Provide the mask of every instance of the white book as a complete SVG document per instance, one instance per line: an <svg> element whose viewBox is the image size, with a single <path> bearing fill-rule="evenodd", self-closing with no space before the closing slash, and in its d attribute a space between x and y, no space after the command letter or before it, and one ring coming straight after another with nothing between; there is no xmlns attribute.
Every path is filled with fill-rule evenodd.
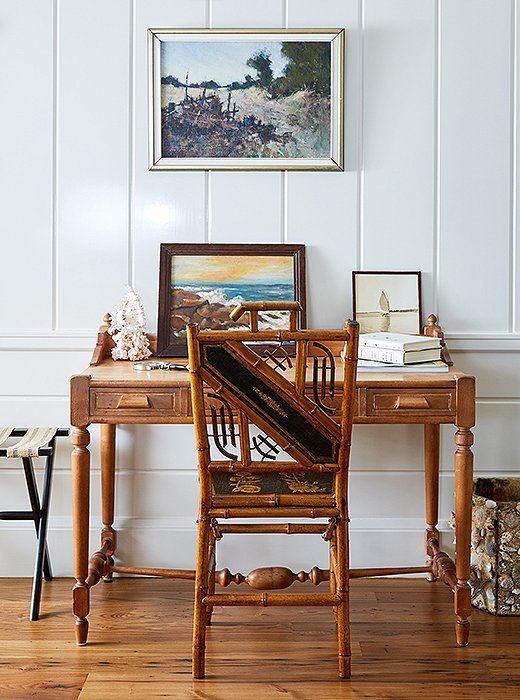
<svg viewBox="0 0 520 700"><path fill-rule="evenodd" d="M362 373L367 372L392 372L397 373L406 372L447 372L449 368L447 364L441 361L437 361L414 364L404 365L390 364L367 360L358 360L357 371Z"/></svg>
<svg viewBox="0 0 520 700"><path fill-rule="evenodd" d="M437 360L441 360L441 346L418 350L411 350L393 349L382 347L362 346L360 345L358 349L358 357L362 359L389 363L394 364L405 364L420 363Z"/></svg>
<svg viewBox="0 0 520 700"><path fill-rule="evenodd" d="M362 334L359 337L359 345L365 347L375 347L392 349L405 351L410 350L418 350L434 348L441 346L440 339L435 337L420 335L416 335L397 333L391 333L377 332Z"/></svg>

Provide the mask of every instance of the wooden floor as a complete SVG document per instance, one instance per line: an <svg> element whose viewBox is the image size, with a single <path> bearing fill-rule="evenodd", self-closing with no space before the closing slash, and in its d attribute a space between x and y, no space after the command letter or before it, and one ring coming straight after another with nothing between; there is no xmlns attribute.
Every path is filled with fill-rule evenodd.
<svg viewBox="0 0 520 700"><path fill-rule="evenodd" d="M28 619L30 579L0 579L0 699L11 700L22 698L100 700L135 698L188 698L220 700L370 698L495 698L520 696L520 617L496 617L474 610L470 647L459 649L454 646L452 594L445 586L416 579L353 580L352 585L353 676L350 681L337 680L333 616L328 608L217 608L208 635L206 680L191 681L191 639L192 583L151 579L116 579L112 584L100 584L91 592L93 600L89 644L85 647L75 646L70 608L71 581L63 578L44 584L41 620L31 624Z"/></svg>

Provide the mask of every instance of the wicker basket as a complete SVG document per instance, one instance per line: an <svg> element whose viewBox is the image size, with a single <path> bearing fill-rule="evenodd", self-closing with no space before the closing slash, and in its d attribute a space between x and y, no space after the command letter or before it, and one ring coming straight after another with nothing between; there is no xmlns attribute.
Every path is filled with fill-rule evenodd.
<svg viewBox="0 0 520 700"><path fill-rule="evenodd" d="M472 604L476 607L496 615L520 615L520 478L480 478L474 482L472 526L472 544L470 585L472 590Z"/></svg>

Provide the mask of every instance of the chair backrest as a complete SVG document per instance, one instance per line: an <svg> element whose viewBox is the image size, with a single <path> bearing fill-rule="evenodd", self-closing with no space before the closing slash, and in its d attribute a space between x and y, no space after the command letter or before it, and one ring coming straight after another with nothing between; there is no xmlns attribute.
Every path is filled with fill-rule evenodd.
<svg viewBox="0 0 520 700"><path fill-rule="evenodd" d="M187 328L192 392L192 407L196 434L202 499L209 507L228 506L276 506L337 507L346 499L346 483L355 394L358 324L348 321L343 330L296 330L297 303L275 305L290 312L289 330L259 330L258 311L272 309L274 305L266 302L238 306L231 316L237 321L245 310L250 313L250 329L201 332L195 324ZM345 344L344 361L337 369L333 354L326 344L331 342ZM212 458L210 436L215 450L226 460ZM313 473L312 479L304 479L305 472Z"/></svg>

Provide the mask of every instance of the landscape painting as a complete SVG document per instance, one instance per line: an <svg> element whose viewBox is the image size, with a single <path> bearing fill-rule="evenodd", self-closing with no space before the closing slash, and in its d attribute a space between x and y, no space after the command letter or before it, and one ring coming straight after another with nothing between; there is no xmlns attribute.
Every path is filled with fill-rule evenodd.
<svg viewBox="0 0 520 700"><path fill-rule="evenodd" d="M158 339L158 356L186 356L186 324L197 323L201 329L216 330L247 328L243 319L234 323L228 315L240 302L267 301L298 301L304 306L304 285L305 269L303 245L221 244L161 244ZM259 313L259 329L288 327L288 311L267 311ZM302 317L299 324L304 327L306 321Z"/></svg>
<svg viewBox="0 0 520 700"><path fill-rule="evenodd" d="M336 32L238 32L211 30L196 33L150 30L151 34L151 169L302 169L342 169L341 155L343 30Z"/></svg>
<svg viewBox="0 0 520 700"><path fill-rule="evenodd" d="M417 334L421 332L421 272L361 271L353 271L353 295L354 317L360 324L360 333L385 332L391 332Z"/></svg>

